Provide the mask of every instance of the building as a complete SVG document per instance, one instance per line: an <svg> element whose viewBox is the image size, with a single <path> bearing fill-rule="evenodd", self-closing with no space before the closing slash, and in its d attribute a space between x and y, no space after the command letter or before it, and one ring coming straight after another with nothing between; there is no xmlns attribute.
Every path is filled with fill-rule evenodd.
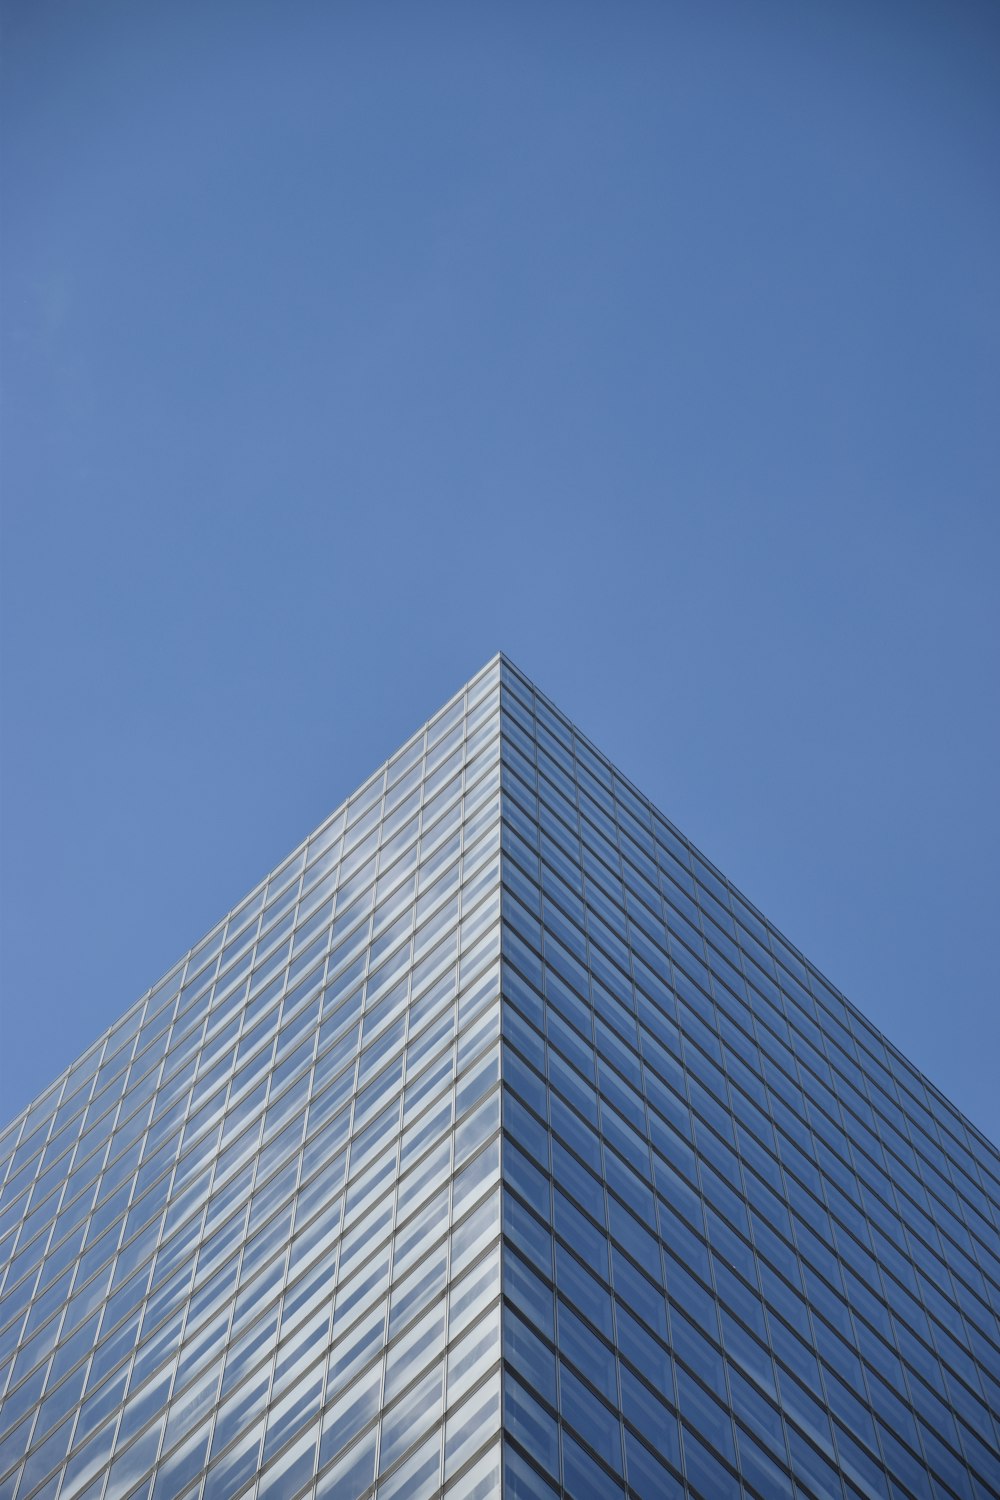
<svg viewBox="0 0 1000 1500"><path fill-rule="evenodd" d="M503 658L495 659L0 1137L0 1500L248 1500L259 1497L622 1497L983 1497L1000 1493L1000 1163L996 1150Z"/></svg>

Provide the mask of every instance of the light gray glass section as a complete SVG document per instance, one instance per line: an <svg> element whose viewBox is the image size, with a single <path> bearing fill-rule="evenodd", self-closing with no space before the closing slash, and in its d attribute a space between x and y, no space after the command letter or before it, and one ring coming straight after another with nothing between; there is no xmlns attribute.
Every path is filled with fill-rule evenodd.
<svg viewBox="0 0 1000 1500"><path fill-rule="evenodd" d="M500 1419L499 664L491 663L0 1137L0 1496L2 1500L297 1496L478 1494L497 1484Z"/></svg>

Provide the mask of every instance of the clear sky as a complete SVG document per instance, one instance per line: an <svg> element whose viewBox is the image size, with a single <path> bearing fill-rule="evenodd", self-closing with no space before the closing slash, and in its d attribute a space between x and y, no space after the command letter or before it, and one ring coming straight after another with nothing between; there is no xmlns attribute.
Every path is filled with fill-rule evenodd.
<svg viewBox="0 0 1000 1500"><path fill-rule="evenodd" d="M995 4L927 3L636 3L127 3L6 3L3 24L3 954L0 1116L23 1106L496 650L503 648L980 1127L999 1137L997 559L1000 539L1000 15Z"/></svg>

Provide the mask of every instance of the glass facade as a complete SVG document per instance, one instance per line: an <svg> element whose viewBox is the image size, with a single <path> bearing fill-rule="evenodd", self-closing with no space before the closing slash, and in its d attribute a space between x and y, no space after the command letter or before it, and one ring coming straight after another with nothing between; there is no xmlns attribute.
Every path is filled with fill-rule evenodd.
<svg viewBox="0 0 1000 1500"><path fill-rule="evenodd" d="M995 1149L502 657L490 664L0 1137L0 1500L196 1500L529 1497L971 1497L1000 1495L1000 1159Z"/></svg>
<svg viewBox="0 0 1000 1500"><path fill-rule="evenodd" d="M474 1497L497 1493L500 1472L501 1386L499 662L494 662L379 771L0 1138L0 1498L139 1497L150 1500L362 1495Z"/></svg>
<svg viewBox="0 0 1000 1500"><path fill-rule="evenodd" d="M505 1494L514 1497L779 1497L982 1497L1000 1494L1000 1160L996 1151L513 667L502 665L504 1349Z"/></svg>

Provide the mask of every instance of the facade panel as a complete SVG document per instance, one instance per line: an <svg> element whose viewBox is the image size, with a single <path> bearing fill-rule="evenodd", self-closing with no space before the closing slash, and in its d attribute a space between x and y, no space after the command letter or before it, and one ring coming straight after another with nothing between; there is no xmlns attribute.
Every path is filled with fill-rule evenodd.
<svg viewBox="0 0 1000 1500"><path fill-rule="evenodd" d="M363 1495L377 1479L380 1497L495 1492L499 1470L500 1380L498 665L492 663L2 1136L0 1177L0 1495L6 1500L143 1496L144 1500Z"/></svg>
<svg viewBox="0 0 1000 1500"><path fill-rule="evenodd" d="M505 1412L507 1492L512 1496L723 1496L968 1497L1000 1494L1000 1254L1000 1165L996 1151L508 663L502 680Z"/></svg>
<svg viewBox="0 0 1000 1500"><path fill-rule="evenodd" d="M503 658L491 663L0 1137L0 1500L192 1500L545 1497L970 1497L1000 1494L1000 1161L994 1148Z"/></svg>

